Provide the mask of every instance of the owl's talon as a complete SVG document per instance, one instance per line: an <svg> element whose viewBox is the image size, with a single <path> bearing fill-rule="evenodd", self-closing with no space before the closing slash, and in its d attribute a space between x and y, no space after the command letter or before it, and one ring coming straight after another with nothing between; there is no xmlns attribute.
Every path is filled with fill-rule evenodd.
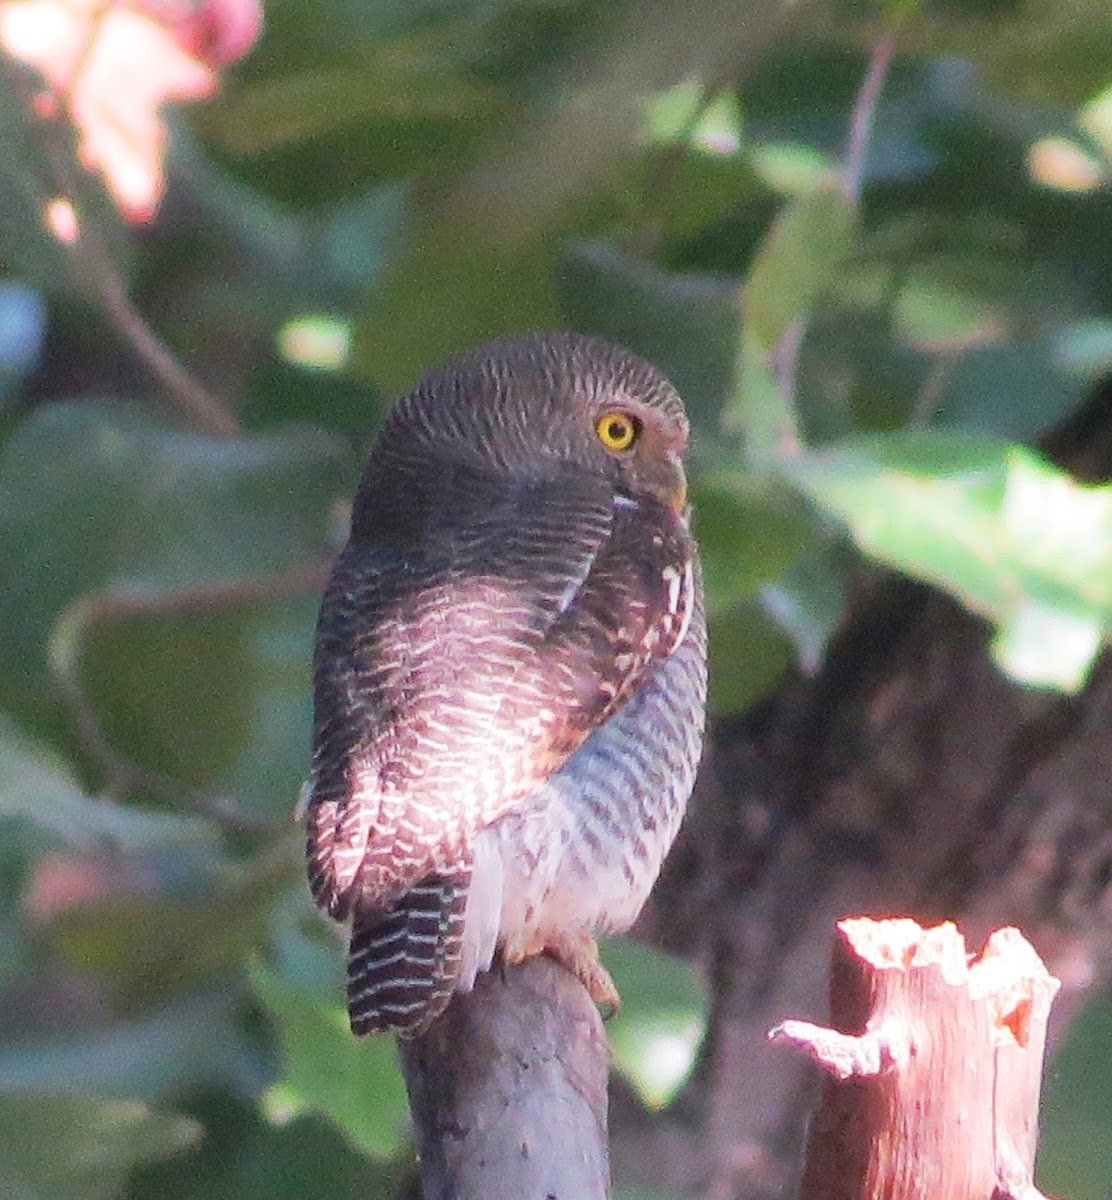
<svg viewBox="0 0 1112 1200"><path fill-rule="evenodd" d="M508 943L503 950L503 962L515 963L540 953L545 953L574 975L585 987L593 1002L601 1007L603 1021L611 1021L621 1010L621 998L610 974L600 959L597 942L591 934L582 929L556 934L549 933L528 942L523 939Z"/></svg>

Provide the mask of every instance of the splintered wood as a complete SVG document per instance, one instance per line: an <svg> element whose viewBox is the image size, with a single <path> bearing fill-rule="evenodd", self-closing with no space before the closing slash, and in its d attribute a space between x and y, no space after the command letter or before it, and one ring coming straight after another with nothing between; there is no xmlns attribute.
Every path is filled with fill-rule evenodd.
<svg viewBox="0 0 1112 1200"><path fill-rule="evenodd" d="M1033 1179L1046 1022L1059 985L1018 930L1005 927L992 935L978 959L968 957L963 937L950 922L925 930L910 919L874 920L863 918L839 922L831 974L831 1029L789 1020L770 1032L769 1038L802 1046L829 1075L811 1130L799 1200L1040 1200Z"/></svg>

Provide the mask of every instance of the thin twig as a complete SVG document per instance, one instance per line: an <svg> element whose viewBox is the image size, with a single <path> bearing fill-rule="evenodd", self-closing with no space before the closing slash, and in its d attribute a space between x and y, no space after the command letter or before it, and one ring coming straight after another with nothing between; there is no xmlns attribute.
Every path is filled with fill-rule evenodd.
<svg viewBox="0 0 1112 1200"><path fill-rule="evenodd" d="M241 427L233 414L195 378L182 367L164 341L158 337L132 303L123 278L99 227L78 199L81 189L81 170L72 153L70 131L76 128L71 95L54 89L43 79L56 112L64 115L43 116L27 71L2 55L15 93L21 98L29 119L37 122L46 159L50 167L52 190L64 197L74 211L76 235L70 240L59 239L72 263L75 280L89 291L94 303L162 385L173 404L199 432L223 436L236 435ZM40 211L44 211L55 196L39 196ZM98 28L97 21L91 25L90 44ZM64 120L69 128L62 132L60 121Z"/></svg>
<svg viewBox="0 0 1112 1200"><path fill-rule="evenodd" d="M842 185L847 199L855 208L859 205L864 166L878 103L897 42L894 33L890 32L880 38L872 50L867 69L856 97L850 124L845 170ZM802 315L789 325L772 351L770 363L776 383L786 403L790 405L794 403L801 350L808 326L808 319ZM800 452L801 445L794 430L790 430L783 446L784 455L791 456Z"/></svg>
<svg viewBox="0 0 1112 1200"><path fill-rule="evenodd" d="M870 54L868 66L854 104L847 147L843 184L846 197L855 208L859 205L864 175L864 169L878 104L896 47L896 34L890 30L875 43Z"/></svg>
<svg viewBox="0 0 1112 1200"><path fill-rule="evenodd" d="M842 185L847 199L855 208L859 206L865 162L879 100L895 50L896 40L895 33L890 31L882 36L873 46L866 71L856 97L852 113ZM771 367L779 390L789 406L794 403L801 350L808 326L808 319L802 316L790 324L773 350L771 357ZM800 443L792 430L783 448L787 456L800 453Z"/></svg>
<svg viewBox="0 0 1112 1200"><path fill-rule="evenodd" d="M806 316L801 316L789 324L774 348L770 357L770 366L777 386L789 410L794 412L798 365L808 322ZM796 424L794 420L780 431L780 450L785 458L797 457L802 451L802 445Z"/></svg>
<svg viewBox="0 0 1112 1200"><path fill-rule="evenodd" d="M939 402L953 375L955 369L961 357L961 351L951 351L937 354L931 362L915 400L913 409L907 425L912 428L922 428L928 425L937 413Z"/></svg>
<svg viewBox="0 0 1112 1200"><path fill-rule="evenodd" d="M103 258L104 265L98 270L94 265L94 256L90 246L86 246L86 266L92 273L97 286L101 308L110 321L165 389L169 397L186 416L197 431L222 436L233 436L241 430L236 417L190 373L182 366L167 345L152 329L133 304L122 279L106 253Z"/></svg>

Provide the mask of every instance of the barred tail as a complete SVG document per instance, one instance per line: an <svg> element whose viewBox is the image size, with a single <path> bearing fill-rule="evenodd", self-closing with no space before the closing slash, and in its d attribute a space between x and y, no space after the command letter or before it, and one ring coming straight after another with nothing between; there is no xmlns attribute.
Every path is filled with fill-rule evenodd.
<svg viewBox="0 0 1112 1200"><path fill-rule="evenodd" d="M381 911L363 912L356 902L349 947L347 994L351 1029L358 1037L373 1032L393 1031L404 1037L418 1036L448 1005L460 971L465 909L472 871L469 864L449 872L429 876L402 897L384 916Z"/></svg>

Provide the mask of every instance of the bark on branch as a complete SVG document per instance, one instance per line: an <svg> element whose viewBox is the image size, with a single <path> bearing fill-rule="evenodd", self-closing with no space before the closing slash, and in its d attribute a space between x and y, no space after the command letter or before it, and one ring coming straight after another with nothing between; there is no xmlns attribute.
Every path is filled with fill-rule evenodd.
<svg viewBox="0 0 1112 1200"><path fill-rule="evenodd" d="M1020 933L1009 927L993 933L979 959L969 964L963 938L949 922L926 931L912 920L855 919L839 922L831 979L831 1030L800 1021L785 1022L770 1032L770 1040L800 1045L830 1076L811 1129L800 1200L913 1200L1040 1200L1033 1179L1046 1022L1058 984Z"/></svg>
<svg viewBox="0 0 1112 1200"><path fill-rule="evenodd" d="M424 1200L606 1200L610 1193L606 1114L609 1049L599 1014L579 980L544 956L480 976L471 995L458 995L425 1036L399 1046L417 1138Z"/></svg>

